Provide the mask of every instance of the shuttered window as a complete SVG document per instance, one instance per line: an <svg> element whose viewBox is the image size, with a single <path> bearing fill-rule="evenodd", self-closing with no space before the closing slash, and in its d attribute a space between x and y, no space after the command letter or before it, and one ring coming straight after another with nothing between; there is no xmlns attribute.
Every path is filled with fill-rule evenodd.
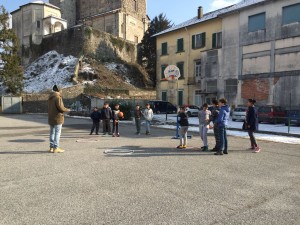
<svg viewBox="0 0 300 225"><path fill-rule="evenodd" d="M222 46L222 32L217 32L219 33L213 33L212 36L212 48L221 48Z"/></svg>
<svg viewBox="0 0 300 225"><path fill-rule="evenodd" d="M248 23L248 32L254 32L259 30L263 30L265 29L265 25L266 17L265 19L266 14L264 13L259 13L261 14L257 14L255 15L249 16Z"/></svg>
<svg viewBox="0 0 300 225"><path fill-rule="evenodd" d="M177 42L177 52L183 52L184 50L184 39L182 38L180 39L178 39Z"/></svg>
<svg viewBox="0 0 300 225"><path fill-rule="evenodd" d="M300 22L300 4L296 4L292 5L284 7L283 8L282 23L283 25L288 24L295 22Z"/></svg>
<svg viewBox="0 0 300 225"><path fill-rule="evenodd" d="M161 65L161 79L164 79L165 78L164 71L166 69L167 65Z"/></svg>
<svg viewBox="0 0 300 225"><path fill-rule="evenodd" d="M197 35L192 35L192 49L202 48L205 47L206 41L206 33L204 32L205 33L195 34Z"/></svg>
<svg viewBox="0 0 300 225"><path fill-rule="evenodd" d="M163 43L161 45L162 52L162 55L167 55L168 53L168 46L167 42Z"/></svg>
<svg viewBox="0 0 300 225"><path fill-rule="evenodd" d="M175 65L179 68L180 72L180 76L181 75L179 79L183 79L184 77L184 62L179 62Z"/></svg>

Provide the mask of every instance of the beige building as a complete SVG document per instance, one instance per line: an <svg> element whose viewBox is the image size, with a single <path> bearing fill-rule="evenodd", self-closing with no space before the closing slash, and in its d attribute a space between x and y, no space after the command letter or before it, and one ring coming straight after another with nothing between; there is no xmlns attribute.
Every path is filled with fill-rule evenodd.
<svg viewBox="0 0 300 225"><path fill-rule="evenodd" d="M67 1L59 0L50 0L49 2L61 8L63 17L72 26L76 24L82 24L86 26L90 26L98 30L103 31L132 42L139 43L142 39L145 32L148 28L150 22L146 12L146 0L110 0L112 1L104 0L71 0Z"/></svg>
<svg viewBox="0 0 300 225"><path fill-rule="evenodd" d="M292 108L300 108L300 0L248 0L235 5L228 10L225 14L219 15L222 19L223 46L222 50L223 54L222 59L221 73L224 78L219 80L218 86L221 88L225 87L225 97L229 98L232 104L245 104L248 98L256 98L258 106L267 104L283 106L287 109ZM230 86L226 83L227 79L238 81ZM234 88L236 84L236 94Z"/></svg>
<svg viewBox="0 0 300 225"><path fill-rule="evenodd" d="M223 9L212 12L203 15L202 9L200 6L197 13L198 15L190 20L161 32L155 35L157 46L157 98L171 102L176 105L190 104L201 105L205 102L210 102L217 97L217 81L219 74L221 58L222 36L222 20L217 16L225 10ZM176 65L180 70L181 76L178 81L168 81L164 79L164 70L169 65Z"/></svg>
<svg viewBox="0 0 300 225"><path fill-rule="evenodd" d="M43 36L60 31L67 28L67 21L61 18L61 13L59 8L51 4L40 1L35 1L21 6L15 11L11 12L12 18L12 27L15 31L22 47L25 48L30 46L30 43L36 44L40 44L42 40Z"/></svg>

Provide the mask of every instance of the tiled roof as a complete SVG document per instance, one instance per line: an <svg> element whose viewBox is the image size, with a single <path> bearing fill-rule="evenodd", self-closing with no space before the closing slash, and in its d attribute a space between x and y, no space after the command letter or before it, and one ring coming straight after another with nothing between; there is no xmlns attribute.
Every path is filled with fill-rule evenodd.
<svg viewBox="0 0 300 225"><path fill-rule="evenodd" d="M228 13L236 11L249 6L263 2L267 1L269 0L244 0L234 5L229 6L215 11L204 14L202 18L198 19L198 17L195 17L191 19L180 24L174 26L158 33L154 35L153 36L153 37L157 36L174 31L186 27L190 26L207 21L213 19L217 18L218 16L227 14Z"/></svg>

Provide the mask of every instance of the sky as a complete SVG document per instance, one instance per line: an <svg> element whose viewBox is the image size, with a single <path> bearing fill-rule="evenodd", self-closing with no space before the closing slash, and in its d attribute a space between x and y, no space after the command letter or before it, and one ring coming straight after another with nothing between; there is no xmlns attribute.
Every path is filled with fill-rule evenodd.
<svg viewBox="0 0 300 225"><path fill-rule="evenodd" d="M172 21L176 25L180 23L184 22L196 16L197 16L197 10L199 6L203 6L203 12L205 13L221 8L237 3L242 0L147 0L147 10L148 16L152 19L161 13L164 13L168 19ZM32 0L0 0L0 5L3 5L6 9L9 12L13 11L19 8L19 6L32 2Z"/></svg>

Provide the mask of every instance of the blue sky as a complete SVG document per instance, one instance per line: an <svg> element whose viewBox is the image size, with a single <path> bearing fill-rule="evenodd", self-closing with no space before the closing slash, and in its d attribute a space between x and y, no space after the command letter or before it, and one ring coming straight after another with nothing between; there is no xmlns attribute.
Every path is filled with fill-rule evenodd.
<svg viewBox="0 0 300 225"><path fill-rule="evenodd" d="M202 5L204 13L230 5L238 2L241 0L147 0L147 12L151 20L156 16L161 13L165 13L167 18L173 22L173 23L178 24L194 17L197 15L197 8ZM4 6L8 12L14 11L14 10L18 9L20 5L23 5L27 3L32 2L32 0L0 0L0 5L4 5Z"/></svg>

